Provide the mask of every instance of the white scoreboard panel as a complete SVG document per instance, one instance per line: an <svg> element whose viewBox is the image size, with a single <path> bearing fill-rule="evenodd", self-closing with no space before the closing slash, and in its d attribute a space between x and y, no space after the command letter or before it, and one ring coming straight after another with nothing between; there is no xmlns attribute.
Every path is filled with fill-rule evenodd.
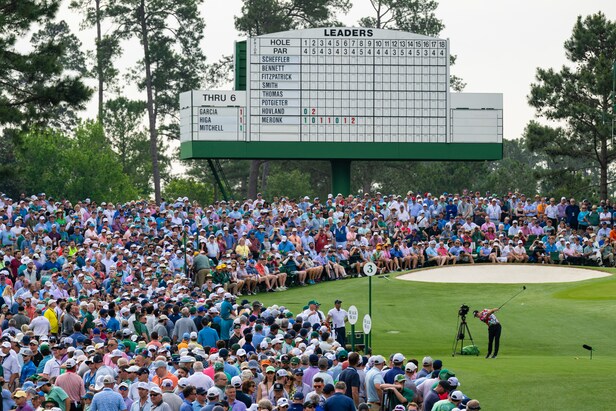
<svg viewBox="0 0 616 411"><path fill-rule="evenodd" d="M449 40L398 31L357 28L320 28L284 32L250 38L248 42L248 91L249 141L369 142L405 142L430 143L448 141L449 83Z"/></svg>
<svg viewBox="0 0 616 411"><path fill-rule="evenodd" d="M187 140L198 141L245 141L247 133L246 98L245 92L204 90L196 90L180 94L180 127L181 141Z"/></svg>

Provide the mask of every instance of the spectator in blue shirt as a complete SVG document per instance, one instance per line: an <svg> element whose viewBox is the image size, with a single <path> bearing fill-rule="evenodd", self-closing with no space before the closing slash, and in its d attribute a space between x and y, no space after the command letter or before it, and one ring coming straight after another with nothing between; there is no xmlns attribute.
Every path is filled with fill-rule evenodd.
<svg viewBox="0 0 616 411"><path fill-rule="evenodd" d="M280 242L278 246L278 250L281 254L285 255L289 253L290 252L295 250L295 246L289 241L288 241L287 237L283 235L281 238L282 241Z"/></svg>
<svg viewBox="0 0 616 411"><path fill-rule="evenodd" d="M116 318L116 314L115 310L110 310L108 314L109 314L109 318L107 322L107 329L113 331L113 334L114 333L120 329L120 324L118 320Z"/></svg>
<svg viewBox="0 0 616 411"><path fill-rule="evenodd" d="M115 383L114 377L107 375L103 379L104 389L100 392L94 395L90 409L90 411L123 411L127 410L126 403L121 395L113 390Z"/></svg>
<svg viewBox="0 0 616 411"><path fill-rule="evenodd" d="M22 386L26 380L36 373L37 370L35 365L32 360L33 353L30 349L26 348L20 352L23 358L23 365L21 369L20 379L19 381Z"/></svg>
<svg viewBox="0 0 616 411"><path fill-rule="evenodd" d="M345 395L346 389L346 384L341 381L335 384L335 392L325 403L323 407L324 411L355 411L356 409L355 405L352 399Z"/></svg>
<svg viewBox="0 0 616 411"><path fill-rule="evenodd" d="M193 403L196 399L196 388L193 386L189 385L182 390L182 392L184 399L182 404L180 407L180 411L193 411Z"/></svg>
<svg viewBox="0 0 616 411"><path fill-rule="evenodd" d="M208 316L204 316L202 322L203 328L198 332L198 338L197 342L202 346L216 347L216 342L220 339L217 331L209 326L212 319Z"/></svg>

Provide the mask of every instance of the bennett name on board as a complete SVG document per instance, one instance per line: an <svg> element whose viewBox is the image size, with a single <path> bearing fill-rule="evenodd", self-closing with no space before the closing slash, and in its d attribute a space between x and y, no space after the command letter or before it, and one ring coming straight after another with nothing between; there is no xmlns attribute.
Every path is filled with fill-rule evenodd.
<svg viewBox="0 0 616 411"><path fill-rule="evenodd" d="M373 29L342 29L330 28L328 29L324 29L324 36L329 37L373 37Z"/></svg>

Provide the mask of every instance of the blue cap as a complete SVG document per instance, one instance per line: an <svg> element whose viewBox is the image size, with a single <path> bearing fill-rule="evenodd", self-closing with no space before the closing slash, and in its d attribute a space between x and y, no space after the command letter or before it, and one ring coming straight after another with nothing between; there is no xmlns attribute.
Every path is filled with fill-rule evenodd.
<svg viewBox="0 0 616 411"><path fill-rule="evenodd" d="M188 339L190 338L190 334L188 333L184 333L183 335L183 339Z"/></svg>
<svg viewBox="0 0 616 411"><path fill-rule="evenodd" d="M95 328L92 330L93 334L100 334L101 332L99 328Z"/></svg>
<svg viewBox="0 0 616 411"><path fill-rule="evenodd" d="M39 388L40 388L45 385L50 384L51 384L50 381L46 380L39 380L36 387Z"/></svg>

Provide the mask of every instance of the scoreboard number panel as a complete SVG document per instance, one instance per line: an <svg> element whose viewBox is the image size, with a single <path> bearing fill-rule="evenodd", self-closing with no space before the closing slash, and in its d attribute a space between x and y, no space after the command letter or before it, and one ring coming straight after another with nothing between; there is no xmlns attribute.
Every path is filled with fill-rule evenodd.
<svg viewBox="0 0 616 411"><path fill-rule="evenodd" d="M347 28L320 28L284 32L250 38L248 50L248 86L247 95L248 141L362 142L443 143L448 142L449 83L449 40L390 30Z"/></svg>

